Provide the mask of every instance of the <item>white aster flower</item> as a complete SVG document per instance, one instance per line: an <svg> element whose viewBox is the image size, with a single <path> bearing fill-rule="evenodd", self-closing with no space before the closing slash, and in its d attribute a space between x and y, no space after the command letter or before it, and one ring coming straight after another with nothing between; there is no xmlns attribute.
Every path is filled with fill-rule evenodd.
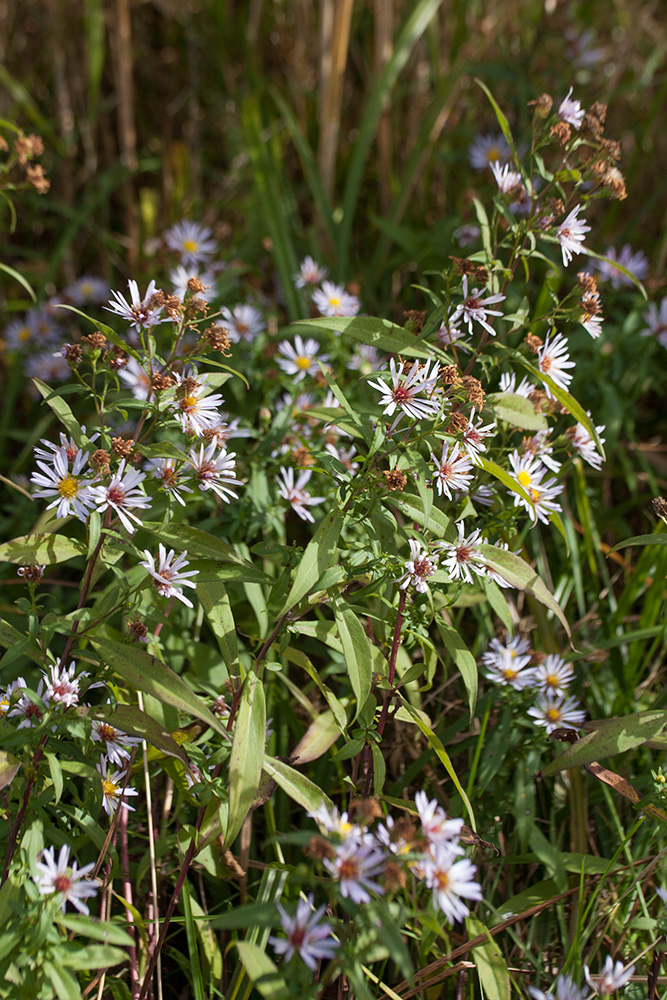
<svg viewBox="0 0 667 1000"><path fill-rule="evenodd" d="M585 221L578 218L578 214L582 207L578 204L569 214L556 230L556 238L560 244L562 253L563 265L567 266L572 259L573 255L586 252L583 242L585 238L585 234L590 231L591 227L586 225Z"/></svg>
<svg viewBox="0 0 667 1000"><path fill-rule="evenodd" d="M465 533L465 523L461 520L458 524L458 538L456 544L443 541L436 542L436 546L442 550L444 567L453 581L458 580L470 584L474 583L473 573L480 576L486 575L486 568L482 557L476 547L482 540L480 530L476 529L466 538Z"/></svg>
<svg viewBox="0 0 667 1000"><path fill-rule="evenodd" d="M8 701L8 707L5 712L7 718L19 718L23 721L18 724L17 729L39 726L42 721L44 712L41 706L26 693L20 695L17 700L13 695L18 691L27 689L27 684L23 678L19 677L16 682L8 687L5 697ZM44 678L39 680L38 688L34 693L47 709L49 705L48 698L44 690Z"/></svg>
<svg viewBox="0 0 667 1000"><path fill-rule="evenodd" d="M576 985L571 977L567 975L559 974L555 981L556 990L555 997L559 1000L585 1000L587 994L587 990ZM551 993L546 994L541 990L529 985L528 992L533 1000L550 1000L555 995Z"/></svg>
<svg viewBox="0 0 667 1000"><path fill-rule="evenodd" d="M567 340L560 332L552 340L553 329L548 335L543 345L539 348L537 353L539 370L544 374L548 376L559 386L567 391L573 376L565 370L576 367L576 363L570 360ZM545 391L549 397L554 398L550 387L545 383Z"/></svg>
<svg viewBox="0 0 667 1000"><path fill-rule="evenodd" d="M579 130L585 115L585 111L578 100L572 100L571 95L574 87L570 87L568 93L561 103L558 109L558 115L564 121L572 125L575 129Z"/></svg>
<svg viewBox="0 0 667 1000"><path fill-rule="evenodd" d="M523 506L534 520L539 519L544 523L548 523L550 512L556 512L562 509L559 503L554 502L554 498L562 493L563 486L554 479L543 483L544 469L541 460L530 455L521 455L515 450L510 456L510 462L515 478L529 496L530 502L515 493L513 497L514 506Z"/></svg>
<svg viewBox="0 0 667 1000"><path fill-rule="evenodd" d="M503 645L497 638L491 641L487 650L482 657L482 661L486 669L485 677L497 683L520 690L533 682L535 671L529 667L532 658L528 652L530 647L528 641L515 636L512 640Z"/></svg>
<svg viewBox="0 0 667 1000"><path fill-rule="evenodd" d="M225 321L225 326L227 327L230 341L236 343L243 341L252 342L259 333L267 327L261 312L256 308L248 304L236 304L231 312L226 306L221 309L221 313Z"/></svg>
<svg viewBox="0 0 667 1000"><path fill-rule="evenodd" d="M524 376L519 384L515 383L517 378L516 373L502 373L500 379L500 391L518 395L527 398L531 395L534 390L534 386L530 382L527 377Z"/></svg>
<svg viewBox="0 0 667 1000"><path fill-rule="evenodd" d="M447 442L443 442L442 454L439 460L432 452L431 457L433 463L434 479L438 494L447 496L450 500L453 499L452 490L468 492L473 475L473 463L469 456L461 452L457 442L450 448Z"/></svg>
<svg viewBox="0 0 667 1000"><path fill-rule="evenodd" d="M277 362L283 371L290 375L296 375L294 381L297 382L304 378L306 374L315 375L320 371L318 360L325 364L329 359L328 355L319 353L320 345L315 339L309 338L304 342L300 335L296 335L293 346L287 339L280 343L278 349L279 356L276 357Z"/></svg>
<svg viewBox="0 0 667 1000"><path fill-rule="evenodd" d="M200 491L212 490L225 502L229 502L233 499L237 499L237 493L229 487L236 485L243 485L241 481L235 477L235 463L236 453L229 453L223 448L215 455L218 445L215 439L207 446L201 445L198 454L194 448L189 453L188 462L193 467Z"/></svg>
<svg viewBox="0 0 667 1000"><path fill-rule="evenodd" d="M325 280L320 289L316 289L313 293L313 303L321 315L331 317L348 317L357 315L360 307L360 301L358 297L347 292L344 287Z"/></svg>
<svg viewBox="0 0 667 1000"><path fill-rule="evenodd" d="M568 429L567 434L570 439L572 445L582 458L585 461L594 468L599 470L604 459L597 449L597 445L587 429L582 424L577 424L575 428ZM603 445L606 439L600 435L605 429L605 425L594 425L601 442ZM590 418L590 411L588 415Z"/></svg>
<svg viewBox="0 0 667 1000"><path fill-rule="evenodd" d="M99 720L93 720L91 735L93 741L104 743L109 762L117 764L119 767L123 767L126 761L130 759L133 748L141 744L142 740L138 737L132 736L118 729L108 722Z"/></svg>
<svg viewBox="0 0 667 1000"><path fill-rule="evenodd" d="M142 299L137 282L131 279L127 282L131 299L131 305L126 300L119 292L112 290L112 299L109 300L110 306L105 306L104 310L112 312L130 323L130 327L139 333L143 329L148 329L152 326L165 321L161 318L162 306L151 306L151 300L158 290L155 281L151 280L146 292L145 298Z"/></svg>
<svg viewBox="0 0 667 1000"><path fill-rule="evenodd" d="M139 486L146 477L144 473L132 468L125 472L126 459L122 459L117 470L108 485L99 485L92 488L98 512L102 513L108 509L115 512L123 525L129 533L133 533L135 529L132 520L137 525L141 525L141 520L132 511L136 509L146 509L150 508L152 501Z"/></svg>
<svg viewBox="0 0 667 1000"><path fill-rule="evenodd" d="M18 700L13 698L13 693L18 690L25 689L27 686L23 677L19 677L16 681L10 682L0 697L0 715L5 715L13 704Z"/></svg>
<svg viewBox="0 0 667 1000"><path fill-rule="evenodd" d="M470 146L468 152L468 158L474 170L483 170L495 162L507 162L511 157L511 150L507 141L501 133L497 135L478 135Z"/></svg>
<svg viewBox="0 0 667 1000"><path fill-rule="evenodd" d="M481 230L479 226L474 224L465 224L456 230L453 235L461 247L467 247L473 246L479 239L481 234Z"/></svg>
<svg viewBox="0 0 667 1000"><path fill-rule="evenodd" d="M66 288L63 293L63 297L73 304L79 306L89 303L100 304L106 300L110 291L109 287L106 282L101 279L91 276L83 276L74 283Z"/></svg>
<svg viewBox="0 0 667 1000"><path fill-rule="evenodd" d="M565 698L543 693L539 695L536 705L528 710L528 715L535 719L535 724L546 728L548 734L558 728L565 728L578 729L585 718L585 712L579 708L580 703L573 697Z"/></svg>
<svg viewBox="0 0 667 1000"><path fill-rule="evenodd" d="M140 562L154 579L158 594L167 598L174 597L192 609L193 603L183 595L183 586L195 589L196 585L189 578L198 574L198 570L183 572L183 569L190 563L186 558L188 550L184 550L176 559L174 549L168 551L161 542L158 547L158 563L148 550L144 550L145 561Z"/></svg>
<svg viewBox="0 0 667 1000"><path fill-rule="evenodd" d="M659 308L655 303L650 303L648 309L643 315L644 320L648 326L639 332L641 336L654 336L661 343L663 347L667 347L667 297L664 297L661 301Z"/></svg>
<svg viewBox="0 0 667 1000"><path fill-rule="evenodd" d="M181 494L182 492L193 493L191 489L182 482L183 474L175 459L157 458L148 461L144 467L152 473L152 477L159 480L163 489L169 496L173 496L181 505L185 507L185 501Z"/></svg>
<svg viewBox="0 0 667 1000"><path fill-rule="evenodd" d="M67 450L62 446L53 450L48 461L38 460L37 465L41 472L34 472L30 481L41 488L34 492L34 497L47 498L55 498L47 506L47 510L57 507L56 517L62 518L74 513L81 521L86 521L91 510L95 505L93 480L84 478L81 475L88 461L88 452L77 451L70 471Z"/></svg>
<svg viewBox="0 0 667 1000"><path fill-rule="evenodd" d="M642 250L634 251L630 245L624 244L618 254L612 245L606 248L605 255L607 260L594 261L594 265L602 280L609 280L614 290L623 287L634 287L634 282L622 271L615 265L617 264L629 271L637 280L642 281L649 275L649 262Z"/></svg>
<svg viewBox="0 0 667 1000"><path fill-rule="evenodd" d="M317 505L326 499L319 496L314 497L304 488L311 478L312 473L310 469L301 470L295 484L294 477L294 468L281 467L282 480L279 475L275 477L281 497L291 504L294 511L301 519L314 522L314 518L308 509L309 506Z"/></svg>
<svg viewBox="0 0 667 1000"><path fill-rule="evenodd" d="M210 228L188 220L182 220L170 228L165 234L165 239L170 249L179 254L183 265L195 265L199 263L206 262L211 255L215 254L217 247L216 242L211 238L213 234Z"/></svg>
<svg viewBox="0 0 667 1000"><path fill-rule="evenodd" d="M478 901L482 899L481 886L473 879L477 869L467 858L459 858L446 844L437 844L433 849L433 855L424 859L422 866L427 887L433 889L433 904L441 910L450 924L463 920L470 913L469 906L462 900L466 899Z"/></svg>
<svg viewBox="0 0 667 1000"><path fill-rule="evenodd" d="M470 350L470 341L466 332L461 330L459 326L450 319L444 322L436 333L436 337L440 345L446 350L456 345L458 349Z"/></svg>
<svg viewBox="0 0 667 1000"><path fill-rule="evenodd" d="M385 890L373 879L383 871L385 859L384 853L368 843L360 842L353 838L349 838L336 848L334 859L323 858L323 863L335 879L339 882L341 895L358 905L370 902L370 891L381 895Z"/></svg>
<svg viewBox="0 0 667 1000"><path fill-rule="evenodd" d="M608 954L603 968L598 976L591 975L589 968L586 964L584 970L586 982L597 993L601 995L610 995L623 988L631 979L635 970L635 966L631 965L625 970L622 961L614 961Z"/></svg>
<svg viewBox="0 0 667 1000"><path fill-rule="evenodd" d="M135 398L141 400L147 400L151 394L152 388L152 381L150 376L139 363L136 359L130 356L125 367L118 370L118 376L129 388Z"/></svg>
<svg viewBox="0 0 667 1000"><path fill-rule="evenodd" d="M367 383L382 394L380 405L384 407L383 413L388 416L393 415L397 408L415 421L436 415L440 409L440 402L434 392L437 386L439 363L435 362L431 372L429 362L421 368L417 361L399 367L394 358L390 358L391 386L380 380ZM416 398L426 393L427 398Z"/></svg>
<svg viewBox="0 0 667 1000"><path fill-rule="evenodd" d="M352 460L357 454L357 450L354 445L347 449L343 449L338 447L332 443L325 443L325 449L331 456L335 458L352 474L358 470L359 466L358 462Z"/></svg>
<svg viewBox="0 0 667 1000"><path fill-rule="evenodd" d="M114 815L118 806L128 811L134 811L134 807L129 805L125 800L128 796L135 796L139 794L137 790L129 785L124 788L125 772L117 770L110 774L107 759L104 755L96 767L100 775L103 795L103 806L109 817Z"/></svg>
<svg viewBox="0 0 667 1000"><path fill-rule="evenodd" d="M60 659L55 664L48 667L50 676L46 675L45 701L63 705L67 708L78 704L79 698L79 689L81 678L89 675L84 673L75 678L76 664L73 660L68 668L62 667Z"/></svg>
<svg viewBox="0 0 667 1000"><path fill-rule="evenodd" d="M574 667L557 654L548 654L542 664L535 668L535 684L538 689L546 694L563 695L569 686L574 676Z"/></svg>
<svg viewBox="0 0 667 1000"><path fill-rule="evenodd" d="M415 793L415 803L419 816L424 836L431 845L444 845L454 853L463 853L463 849L459 846L458 841L463 825L463 820L459 818L449 818L444 810L435 799L429 800L425 791L421 790Z"/></svg>
<svg viewBox="0 0 667 1000"><path fill-rule="evenodd" d="M467 425L463 432L463 446L473 463L479 463L480 453L486 451L486 446L483 441L492 434L496 427L495 421L485 426L480 416L475 424L475 411L473 407Z"/></svg>
<svg viewBox="0 0 667 1000"><path fill-rule="evenodd" d="M286 936L283 940L271 935L268 940L277 954L282 955L289 961L297 952L302 960L314 973L318 961L330 959L334 957L339 944L331 935L331 926L322 920L327 905L323 905L313 912L314 898L311 893L305 900L300 900L294 917L290 917L281 904L277 904L283 930Z"/></svg>
<svg viewBox="0 0 667 1000"><path fill-rule="evenodd" d="M353 354L348 363L348 368L365 374L369 374L378 369L380 364L381 359L379 351L371 345L362 344L358 344Z"/></svg>
<svg viewBox="0 0 667 1000"><path fill-rule="evenodd" d="M191 278L197 279L205 286L204 290L196 293L197 298L207 302L214 298L216 293L214 285L215 285L216 276L214 272L209 270L202 273L194 266L185 266L181 264L171 271L169 276L173 292L183 302L189 292L188 283Z"/></svg>
<svg viewBox="0 0 667 1000"><path fill-rule="evenodd" d="M309 817L314 819L320 828L329 834L333 834L343 840L351 837L361 841L364 834L360 827L351 821L347 812L341 814L335 805L328 809L324 799L316 810L306 813Z"/></svg>
<svg viewBox="0 0 667 1000"><path fill-rule="evenodd" d="M499 293L482 298L482 293L478 288L474 288L469 292L467 275L463 275L462 286L463 302L457 306L450 318L450 323L456 323L461 317L467 325L469 332L473 334L473 321L479 323L490 335L495 336L495 331L487 320L487 316L502 316L502 311L490 309L489 306L505 301L506 296Z"/></svg>
<svg viewBox="0 0 667 1000"><path fill-rule="evenodd" d="M97 894L98 888L94 882L84 879L94 868L95 864L91 863L79 869L76 861L70 866L69 861L70 849L68 845L63 845L59 853L58 860L55 859L55 847L45 848L40 861L34 865L40 876L34 880L41 895L61 894L61 909L64 914L68 901L82 914L89 915L89 909L84 900Z"/></svg>
<svg viewBox="0 0 667 1000"><path fill-rule="evenodd" d="M511 171L508 163L501 167L497 160L490 165L500 193L514 196L516 201L525 191L523 187L522 178L520 172Z"/></svg>
<svg viewBox="0 0 667 1000"><path fill-rule="evenodd" d="M176 374L178 385L176 397L170 405L184 433L191 433L198 437L202 437L206 431L219 423L220 419L220 413L218 407L225 401L221 393L211 393L211 386L207 383L205 375L198 378Z"/></svg>
<svg viewBox="0 0 667 1000"><path fill-rule="evenodd" d="M58 444L52 442L47 439L40 439L40 443L46 447L42 448L35 447L34 452L36 458L40 458L50 462L53 457L53 453L58 452L61 448L65 449L68 462L74 462L76 458L83 450L72 437L68 437L63 431L59 433L60 440ZM93 443L100 437L100 433L96 432L88 438L89 442ZM83 424L80 429L82 437L86 437L86 428Z"/></svg>
<svg viewBox="0 0 667 1000"><path fill-rule="evenodd" d="M399 589L406 590L411 584L420 593L428 593L427 578L433 575L437 567L437 556L429 556L427 549L423 549L419 542L414 539L409 539L411 558L405 563L403 576L396 581L399 585Z"/></svg>
<svg viewBox="0 0 667 1000"><path fill-rule="evenodd" d="M522 442L523 454L539 459L545 467L555 473L560 470L562 463L553 457L553 447L549 442L550 429L543 429L531 437L524 438Z"/></svg>
<svg viewBox="0 0 667 1000"><path fill-rule="evenodd" d="M322 281L328 275L328 268L320 265L308 254L300 264L300 268L298 273L292 276L297 288L303 288L307 285L315 285Z"/></svg>

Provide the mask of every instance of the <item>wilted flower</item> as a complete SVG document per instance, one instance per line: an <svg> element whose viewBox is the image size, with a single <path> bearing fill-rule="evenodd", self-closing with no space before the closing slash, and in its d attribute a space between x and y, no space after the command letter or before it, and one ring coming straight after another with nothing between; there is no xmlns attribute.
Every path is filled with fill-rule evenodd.
<svg viewBox="0 0 667 1000"><path fill-rule="evenodd" d="M61 894L61 911L65 912L67 902L71 902L81 914L89 915L89 909L84 900L97 894L98 888L95 883L84 879L96 866L93 862L79 869L75 860L70 867L69 862L70 849L68 845L62 845L57 862L55 858L55 847L45 848L41 860L34 865L40 875L34 881L41 895Z"/></svg>
<svg viewBox="0 0 667 1000"><path fill-rule="evenodd" d="M331 926L322 920L327 905L323 905L313 912L314 898L311 893L306 900L299 900L295 917L290 917L281 905L277 904L285 939L269 936L269 942L277 954L284 955L288 961L298 952L301 959L313 971L315 971L319 960L326 960L334 957L339 944L331 935Z"/></svg>

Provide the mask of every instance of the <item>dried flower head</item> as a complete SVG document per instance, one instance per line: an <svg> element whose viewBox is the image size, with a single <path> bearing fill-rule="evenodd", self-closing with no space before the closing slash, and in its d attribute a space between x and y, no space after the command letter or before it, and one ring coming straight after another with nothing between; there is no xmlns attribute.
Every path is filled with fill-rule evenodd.
<svg viewBox="0 0 667 1000"><path fill-rule="evenodd" d="M652 500L652 504L654 512L659 516L665 520L667 520L667 501L661 497L657 497Z"/></svg>
<svg viewBox="0 0 667 1000"><path fill-rule="evenodd" d="M528 102L528 106L533 107L535 116L541 119L547 118L551 112L553 104L553 98L547 93L543 93L537 99Z"/></svg>
<svg viewBox="0 0 667 1000"><path fill-rule="evenodd" d="M422 331L426 317L426 312L417 310L406 310L403 314L405 328L414 334L418 334Z"/></svg>
<svg viewBox="0 0 667 1000"><path fill-rule="evenodd" d="M133 641L147 642L148 630L144 622L138 617L127 621L127 625L129 633Z"/></svg>
<svg viewBox="0 0 667 1000"><path fill-rule="evenodd" d="M133 449L135 444L134 439L125 439L121 437L112 438L112 450L114 454L123 457L128 457Z"/></svg>
<svg viewBox="0 0 667 1000"><path fill-rule="evenodd" d="M553 126L550 131L551 136L555 138L561 145L566 145L571 138L572 133L572 129L570 125L564 121L560 121Z"/></svg>
<svg viewBox="0 0 667 1000"><path fill-rule="evenodd" d="M451 413L447 426L447 431L452 434L456 434L465 430L468 424L468 419L459 411Z"/></svg>
<svg viewBox="0 0 667 1000"><path fill-rule="evenodd" d="M448 385L457 386L461 384L462 382L460 374L456 366L448 365L443 367L441 374L442 383Z"/></svg>
<svg viewBox="0 0 667 1000"><path fill-rule="evenodd" d="M228 328L220 325L213 325L204 332L203 337L207 344L213 349L225 355L229 355L230 341Z"/></svg>
<svg viewBox="0 0 667 1000"><path fill-rule="evenodd" d="M107 339L103 333L99 331L97 331L92 334L82 336L81 340L93 349L98 350L105 349L107 345Z"/></svg>
<svg viewBox="0 0 667 1000"><path fill-rule="evenodd" d="M151 385L153 391L157 392L164 391L174 386L176 382L172 376L155 373L152 378Z"/></svg>
<svg viewBox="0 0 667 1000"><path fill-rule="evenodd" d="M105 473L109 471L111 455L105 449L97 449L92 455L89 463L101 473Z"/></svg>
<svg viewBox="0 0 667 1000"><path fill-rule="evenodd" d="M541 338L529 332L525 338L525 342L531 351L536 354L543 343Z"/></svg>
<svg viewBox="0 0 667 1000"><path fill-rule="evenodd" d="M392 470L385 470L383 473L386 485L389 490L397 492L402 492L405 488L407 484L407 476L400 469L394 469Z"/></svg>
<svg viewBox="0 0 667 1000"><path fill-rule="evenodd" d="M477 411L481 410L484 403L485 393L479 380L472 376L463 376L461 380L467 394L469 400Z"/></svg>
<svg viewBox="0 0 667 1000"><path fill-rule="evenodd" d="M17 574L27 582L32 583L37 583L42 579L45 568L45 564L41 565L33 564L19 567Z"/></svg>
<svg viewBox="0 0 667 1000"><path fill-rule="evenodd" d="M66 343L62 347L60 353L71 366L76 366L81 362L83 355L82 349L79 345Z"/></svg>

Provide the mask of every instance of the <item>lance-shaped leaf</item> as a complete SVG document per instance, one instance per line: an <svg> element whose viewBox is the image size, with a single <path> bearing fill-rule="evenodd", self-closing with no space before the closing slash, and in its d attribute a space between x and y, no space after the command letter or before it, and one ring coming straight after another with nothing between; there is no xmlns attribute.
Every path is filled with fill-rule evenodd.
<svg viewBox="0 0 667 1000"><path fill-rule="evenodd" d="M307 777L288 765L277 759L265 755L264 760L264 769L286 793L291 798L305 809L309 811L315 811L323 802L328 809L332 808L333 804L327 795Z"/></svg>
<svg viewBox="0 0 667 1000"><path fill-rule="evenodd" d="M178 551L186 550L191 558L196 558L229 562L252 567L253 564L246 560L224 541L209 533L186 525L172 523L166 526L161 523L143 521L142 527L152 532L163 544L171 546Z"/></svg>
<svg viewBox="0 0 667 1000"><path fill-rule="evenodd" d="M231 605L224 584L220 581L212 581L204 583L197 581L197 597L205 612L209 625L215 636L229 674L235 674L238 670L238 649L236 631Z"/></svg>
<svg viewBox="0 0 667 1000"><path fill-rule="evenodd" d="M648 545L663 546L667 545L667 532L652 534L644 534L626 539L618 543L608 551L607 556L615 552L625 548L634 546L639 547Z"/></svg>
<svg viewBox="0 0 667 1000"><path fill-rule="evenodd" d="M43 382L35 378L32 381L48 405L69 433L74 439L77 444L81 444L82 436L81 425L74 415L68 404L59 396L51 396L52 391L52 387Z"/></svg>
<svg viewBox="0 0 667 1000"><path fill-rule="evenodd" d="M125 679L136 690L151 695L183 712L201 720L222 736L228 738L226 729L188 685L164 663L132 645L98 637L91 640L92 644L117 674Z"/></svg>
<svg viewBox="0 0 667 1000"><path fill-rule="evenodd" d="M563 626L572 644L572 638L570 628L566 618L560 606L537 573L528 563L513 553L490 544L478 544L477 549L490 569L496 572L512 586L529 594L539 601L555 614Z"/></svg>
<svg viewBox="0 0 667 1000"><path fill-rule="evenodd" d="M47 565L61 563L80 555L84 555L86 551L85 544L60 534L38 533L18 537L0 545L0 561L5 561L21 565Z"/></svg>
<svg viewBox="0 0 667 1000"><path fill-rule="evenodd" d="M11 625L3 620L0 620L0 645L8 649L8 653L3 658L3 664L6 666L19 655L24 655L35 662L43 666L43 659L39 652L31 647L30 642L30 637L21 633Z"/></svg>
<svg viewBox="0 0 667 1000"><path fill-rule="evenodd" d="M424 358L430 357L432 353L426 346L420 346L414 335L403 328L385 319L366 316L354 317L323 317L315 319L301 320L292 323L290 329L297 327L305 327L315 332L326 330L350 337L354 340L374 347L392 354L400 354L411 357Z"/></svg>
<svg viewBox="0 0 667 1000"><path fill-rule="evenodd" d="M101 706L91 711L91 716L108 723L114 727L132 736L139 737L166 755L178 758L187 768L191 764L186 753L168 730L145 712L134 706L120 704L113 708L106 706Z"/></svg>
<svg viewBox="0 0 667 1000"><path fill-rule="evenodd" d="M451 658L461 674L468 694L469 707L471 718L473 714L478 692L478 670L476 661L466 646L457 629L451 626L444 621L441 615L436 615L436 623L444 644L446 652Z"/></svg>
<svg viewBox="0 0 667 1000"><path fill-rule="evenodd" d="M339 635L341 641L348 674L356 700L356 708L352 722L357 717L370 692L372 676L372 666L370 642L356 614L340 600L336 600L334 607L334 613Z"/></svg>
<svg viewBox="0 0 667 1000"><path fill-rule="evenodd" d="M266 717L264 691L261 678L253 672L247 676L241 697L234 732L233 743L229 766L229 809L227 826L225 834L225 845L229 849L239 832L257 794L260 782L266 737Z"/></svg>
<svg viewBox="0 0 667 1000"><path fill-rule="evenodd" d="M338 541L344 517L341 513L330 513L324 517L304 552L296 572L294 580L283 609L283 615L316 587L318 581L325 571L332 566L336 558Z"/></svg>
<svg viewBox="0 0 667 1000"><path fill-rule="evenodd" d="M543 768L542 774L549 775L559 771L589 764L604 758L633 749L646 743L659 735L667 723L667 711L656 710L636 713L627 716L614 718L595 723L595 730L573 744Z"/></svg>
<svg viewBox="0 0 667 1000"><path fill-rule="evenodd" d="M292 759L299 764L304 764L321 757L336 741L340 735L339 725L331 709L319 714L311 723L301 739L291 754Z"/></svg>
<svg viewBox="0 0 667 1000"><path fill-rule="evenodd" d="M548 424L545 415L537 413L532 402L525 397L515 393L504 392L486 395L485 405L489 406L495 418L518 428L533 431L537 431L547 428Z"/></svg>
<svg viewBox="0 0 667 1000"><path fill-rule="evenodd" d="M555 382L551 377L545 374L537 367L519 355L518 359L526 369L543 382L548 388L552 396L588 431L601 455L605 459L605 451L595 426L588 414L572 395Z"/></svg>

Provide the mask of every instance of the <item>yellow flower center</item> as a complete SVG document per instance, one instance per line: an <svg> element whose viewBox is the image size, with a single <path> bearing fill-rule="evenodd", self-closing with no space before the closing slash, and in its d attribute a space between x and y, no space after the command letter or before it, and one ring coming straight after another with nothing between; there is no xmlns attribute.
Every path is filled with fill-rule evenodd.
<svg viewBox="0 0 667 1000"><path fill-rule="evenodd" d="M506 680L510 681L515 679L519 672L511 668L505 668L503 671L503 675Z"/></svg>
<svg viewBox="0 0 667 1000"><path fill-rule="evenodd" d="M336 297L331 297L329 300L330 305L334 307L337 307L340 303L340 299Z"/></svg>
<svg viewBox="0 0 667 1000"><path fill-rule="evenodd" d="M198 401L196 396L187 396L182 399L181 405L181 410L184 412L188 412L192 410L196 407Z"/></svg>
<svg viewBox="0 0 667 1000"><path fill-rule="evenodd" d="M195 252L198 247L197 241L193 240L185 240L183 243L183 249L189 252Z"/></svg>
<svg viewBox="0 0 667 1000"><path fill-rule="evenodd" d="M519 484L525 488L529 486L532 482L532 478L526 470L522 470L517 477Z"/></svg>
<svg viewBox="0 0 667 1000"><path fill-rule="evenodd" d="M545 716L548 721L554 723L560 721L561 717L561 712L556 708L551 708L546 711Z"/></svg>
<svg viewBox="0 0 667 1000"><path fill-rule="evenodd" d="M487 156L489 162L494 162L500 160L500 150L496 147L490 147L488 151Z"/></svg>
<svg viewBox="0 0 667 1000"><path fill-rule="evenodd" d="M77 480L71 476L68 475L61 480L58 486L58 491L63 498L72 499L77 495L79 489L79 485Z"/></svg>
<svg viewBox="0 0 667 1000"><path fill-rule="evenodd" d="M20 331L18 339L22 342L25 342L29 340L31 336L31 331L27 326L23 326Z"/></svg>
<svg viewBox="0 0 667 1000"><path fill-rule="evenodd" d="M306 356L300 356L296 358L296 364L299 369L303 370L307 370L310 366L310 357Z"/></svg>
<svg viewBox="0 0 667 1000"><path fill-rule="evenodd" d="M108 797L115 797L117 794L117 786L112 780L108 779L102 779L102 786L104 795Z"/></svg>
<svg viewBox="0 0 667 1000"><path fill-rule="evenodd" d="M533 503L538 503L540 499L541 495L540 491L529 487L528 492L529 496Z"/></svg>
<svg viewBox="0 0 667 1000"><path fill-rule="evenodd" d="M545 680L546 685L553 688L557 688L559 685L559 678L554 674L548 674Z"/></svg>
<svg viewBox="0 0 667 1000"><path fill-rule="evenodd" d="M445 891L449 886L450 881L448 873L444 871L439 871L436 876L437 880L438 888L441 891Z"/></svg>

